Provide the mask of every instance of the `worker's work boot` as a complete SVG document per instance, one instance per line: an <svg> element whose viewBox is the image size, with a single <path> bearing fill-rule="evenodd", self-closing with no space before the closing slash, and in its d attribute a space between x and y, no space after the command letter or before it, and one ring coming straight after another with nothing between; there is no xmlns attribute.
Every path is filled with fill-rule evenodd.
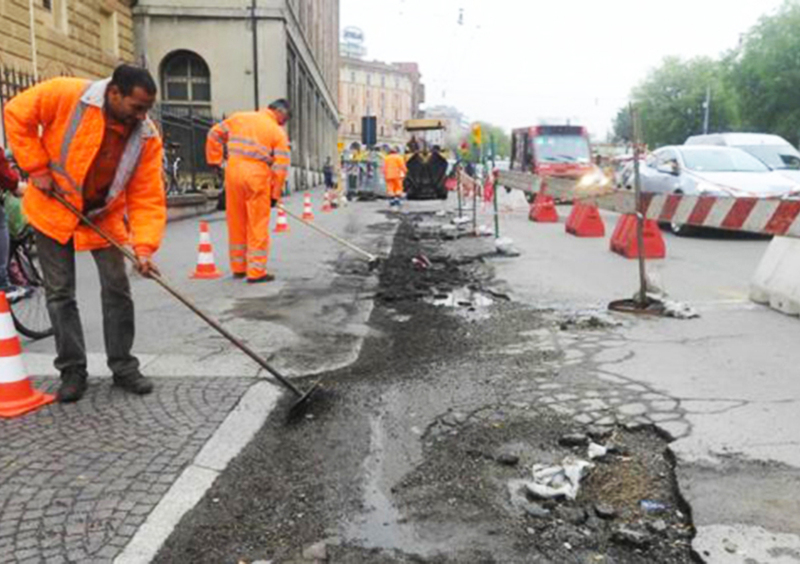
<svg viewBox="0 0 800 564"><path fill-rule="evenodd" d="M88 375L84 372L78 372L72 371L70 372L64 372L61 376L61 384L57 392L57 398L59 402L64 403L76 402L82 398L88 387L87 380Z"/></svg>
<svg viewBox="0 0 800 564"><path fill-rule="evenodd" d="M257 283L270 282L275 280L275 275L267 273L257 278L247 278L247 282L252 284Z"/></svg>
<svg viewBox="0 0 800 564"><path fill-rule="evenodd" d="M239 272L235 272L231 275L236 279L240 279L245 278L246 274L247 273Z"/></svg>
<svg viewBox="0 0 800 564"><path fill-rule="evenodd" d="M137 372L135 373L123 376L113 375L113 384L131 393L138 395L146 395L151 393L154 387L152 381L141 374Z"/></svg>

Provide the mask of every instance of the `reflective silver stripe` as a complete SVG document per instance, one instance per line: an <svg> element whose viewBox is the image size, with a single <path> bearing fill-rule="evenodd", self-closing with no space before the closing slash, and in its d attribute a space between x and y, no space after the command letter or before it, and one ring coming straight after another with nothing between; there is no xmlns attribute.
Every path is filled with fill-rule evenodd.
<svg viewBox="0 0 800 564"><path fill-rule="evenodd" d="M247 246L246 244L229 244L229 248L231 249L240 250L246 250Z"/></svg>
<svg viewBox="0 0 800 564"><path fill-rule="evenodd" d="M246 260L245 257L230 257L230 262L235 263L241 263L246 264Z"/></svg>
<svg viewBox="0 0 800 564"><path fill-rule="evenodd" d="M264 145L250 139L238 136L231 136L228 142L235 143L242 143L240 144L256 147L264 150L265 152L270 150Z"/></svg>
<svg viewBox="0 0 800 564"><path fill-rule="evenodd" d="M273 170L289 170L289 165L279 164L275 164L271 166Z"/></svg>
<svg viewBox="0 0 800 564"><path fill-rule="evenodd" d="M79 194L81 191L80 187L77 183L68 173L62 166L56 163L50 163L49 169L56 174L64 178L69 184L72 190Z"/></svg>
<svg viewBox="0 0 800 564"><path fill-rule="evenodd" d="M212 130L209 134L212 137L221 143L225 142L224 133L216 130Z"/></svg>
<svg viewBox="0 0 800 564"><path fill-rule="evenodd" d="M290 151L279 150L275 150L274 149L273 154L277 156L285 156L290 158L292 156L291 155Z"/></svg>
<svg viewBox="0 0 800 564"><path fill-rule="evenodd" d="M257 251L252 251L248 253L248 257L259 258L266 258L268 255L268 251L255 250Z"/></svg>
<svg viewBox="0 0 800 564"><path fill-rule="evenodd" d="M79 100L71 115L68 127L62 142L59 163L62 168L66 170L70 148L77 130L82 122L87 105L83 102Z"/></svg>
<svg viewBox="0 0 800 564"><path fill-rule="evenodd" d="M229 155L237 155L255 159L269 165L272 163L270 158L258 153L241 149L233 148L229 148Z"/></svg>

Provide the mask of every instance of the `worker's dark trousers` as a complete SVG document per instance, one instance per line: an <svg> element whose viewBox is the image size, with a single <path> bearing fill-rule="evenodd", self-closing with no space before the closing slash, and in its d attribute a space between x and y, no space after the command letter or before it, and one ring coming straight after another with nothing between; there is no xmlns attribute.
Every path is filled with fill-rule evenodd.
<svg viewBox="0 0 800 564"><path fill-rule="evenodd" d="M53 326L57 352L55 367L62 375L73 373L87 373L86 347L76 299L75 253L72 240L64 245L37 231L36 243L44 280L48 312ZM104 339L108 365L114 375L120 377L132 376L139 372L139 360L131 354L135 331L134 309L129 282L122 253L113 247L91 251L100 276Z"/></svg>

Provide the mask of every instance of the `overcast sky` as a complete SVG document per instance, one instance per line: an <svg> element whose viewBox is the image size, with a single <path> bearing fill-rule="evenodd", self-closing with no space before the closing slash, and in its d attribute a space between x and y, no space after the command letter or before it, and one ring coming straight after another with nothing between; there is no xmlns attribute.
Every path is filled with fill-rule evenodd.
<svg viewBox="0 0 800 564"><path fill-rule="evenodd" d="M603 139L618 108L626 104L630 90L666 56L715 56L738 45L739 37L763 15L774 12L784 0L673 0L657 3L641 0L341 0L341 26L358 26L364 31L368 60L419 62L427 92L426 105L455 105L471 119L493 122L508 129L537 123L540 118L571 119L581 121L595 135ZM459 12L463 11L463 25L459 25Z"/></svg>

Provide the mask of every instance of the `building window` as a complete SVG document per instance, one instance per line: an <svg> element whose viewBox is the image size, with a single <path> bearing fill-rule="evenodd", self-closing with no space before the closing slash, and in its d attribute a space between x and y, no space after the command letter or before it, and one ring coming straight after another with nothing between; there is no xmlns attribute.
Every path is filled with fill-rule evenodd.
<svg viewBox="0 0 800 564"><path fill-rule="evenodd" d="M355 134L355 123L351 123L350 126L350 132L351 134Z"/></svg>
<svg viewBox="0 0 800 564"><path fill-rule="evenodd" d="M115 57L119 57L119 35L117 15L117 11L106 11L101 9L100 14L100 43L103 51Z"/></svg>
<svg viewBox="0 0 800 564"><path fill-rule="evenodd" d="M381 78L381 86L384 87L386 86L386 79L385 75L382 75Z"/></svg>
<svg viewBox="0 0 800 564"><path fill-rule="evenodd" d="M385 130L384 126L381 126L380 131L381 138L385 136Z"/></svg>
<svg viewBox="0 0 800 564"><path fill-rule="evenodd" d="M42 6L50 14L44 15L44 20L47 25L63 33L68 33L68 19L67 0L42 0Z"/></svg>
<svg viewBox="0 0 800 564"><path fill-rule="evenodd" d="M52 10L52 4L51 0L42 0L42 4L45 9L49 11Z"/></svg>
<svg viewBox="0 0 800 564"><path fill-rule="evenodd" d="M350 75L351 79L351 82L356 82L356 76L354 71L351 71Z"/></svg>
<svg viewBox="0 0 800 564"><path fill-rule="evenodd" d="M188 51L177 51L167 56L162 64L161 69L162 94L165 106L183 113L190 109L198 114L210 116L211 110L211 93L209 68L203 59L195 53Z"/></svg>
<svg viewBox="0 0 800 564"><path fill-rule="evenodd" d="M371 85L371 74L369 73L367 73L366 82L369 85Z"/></svg>
<svg viewBox="0 0 800 564"><path fill-rule="evenodd" d="M356 112L356 108L355 104L351 104L351 114L355 114Z"/></svg>

